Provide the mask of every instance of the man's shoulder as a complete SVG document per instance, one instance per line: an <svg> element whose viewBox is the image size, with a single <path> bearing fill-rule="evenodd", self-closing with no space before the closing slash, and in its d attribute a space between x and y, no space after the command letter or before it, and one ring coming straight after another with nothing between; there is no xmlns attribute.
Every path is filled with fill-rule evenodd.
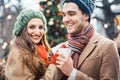
<svg viewBox="0 0 120 80"><path fill-rule="evenodd" d="M107 45L108 44L114 44L116 43L112 40L96 32L92 38L92 39L97 41L98 43Z"/></svg>

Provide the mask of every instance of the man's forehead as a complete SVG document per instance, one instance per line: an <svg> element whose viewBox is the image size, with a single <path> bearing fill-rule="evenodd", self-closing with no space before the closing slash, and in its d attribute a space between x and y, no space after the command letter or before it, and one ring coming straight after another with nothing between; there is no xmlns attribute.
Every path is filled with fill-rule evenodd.
<svg viewBox="0 0 120 80"><path fill-rule="evenodd" d="M78 11L79 9L79 7L74 3L68 2L70 3L64 3L63 8L63 10L61 11L65 12Z"/></svg>

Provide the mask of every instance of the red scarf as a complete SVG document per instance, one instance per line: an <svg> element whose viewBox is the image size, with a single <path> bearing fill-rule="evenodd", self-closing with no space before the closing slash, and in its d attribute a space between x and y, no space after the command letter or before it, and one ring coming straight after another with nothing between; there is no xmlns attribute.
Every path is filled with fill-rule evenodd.
<svg viewBox="0 0 120 80"><path fill-rule="evenodd" d="M91 25L87 26L89 27L83 28L83 29L81 33L75 35L69 34L68 37L68 44L69 46L72 50L74 52L71 57L72 57L74 66L76 68L78 64L78 61L79 57L86 45L93 34L94 32L94 27Z"/></svg>
<svg viewBox="0 0 120 80"><path fill-rule="evenodd" d="M49 58L51 59L49 61L48 54L49 54L44 45L39 45L38 48L37 52L38 50L38 54L41 58L45 59L44 60L47 67L48 65L53 63L54 65L56 63L56 59L57 55L53 55Z"/></svg>
<svg viewBox="0 0 120 80"><path fill-rule="evenodd" d="M42 58L43 58L47 67L49 64L47 56L48 56L48 52L45 47L44 45L40 45L39 44L38 48L37 52L38 50L38 55Z"/></svg>

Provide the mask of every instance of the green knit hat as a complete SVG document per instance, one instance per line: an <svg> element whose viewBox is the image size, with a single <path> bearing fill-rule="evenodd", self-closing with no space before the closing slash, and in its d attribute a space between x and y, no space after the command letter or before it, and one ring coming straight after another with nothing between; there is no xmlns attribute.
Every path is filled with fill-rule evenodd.
<svg viewBox="0 0 120 80"><path fill-rule="evenodd" d="M43 13L39 10L27 9L25 9L21 11L17 18L17 22L16 20L13 31L13 35L18 36L23 29L31 19L36 18L42 19L42 20L44 23L45 28L45 32L47 32L47 27L46 26L47 22L46 24L46 19Z"/></svg>

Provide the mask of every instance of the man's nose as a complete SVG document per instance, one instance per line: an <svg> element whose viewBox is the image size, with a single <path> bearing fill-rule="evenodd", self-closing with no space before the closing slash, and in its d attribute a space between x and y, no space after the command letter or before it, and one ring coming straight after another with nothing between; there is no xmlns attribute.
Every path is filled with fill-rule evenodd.
<svg viewBox="0 0 120 80"><path fill-rule="evenodd" d="M63 18L63 22L67 22L71 19L67 16L64 16Z"/></svg>

